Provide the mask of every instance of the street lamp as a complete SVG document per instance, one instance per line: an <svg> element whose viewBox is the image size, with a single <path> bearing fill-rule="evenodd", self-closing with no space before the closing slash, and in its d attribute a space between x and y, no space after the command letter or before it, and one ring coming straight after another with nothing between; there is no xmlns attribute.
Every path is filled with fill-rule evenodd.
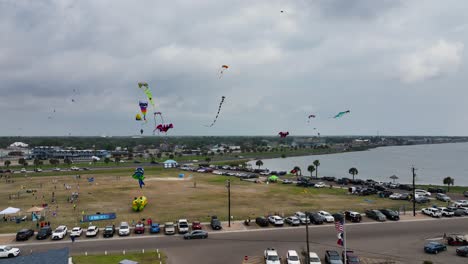
<svg viewBox="0 0 468 264"><path fill-rule="evenodd" d="M308 223L310 218L309 215L310 214L306 212L306 242L307 246L306 244L307 249L306 256L306 263L310 263L310 257L309 240Z"/></svg>
<svg viewBox="0 0 468 264"><path fill-rule="evenodd" d="M226 182L226 187L228 190L228 227L231 227L231 208L230 195L230 191L231 183L229 179Z"/></svg>

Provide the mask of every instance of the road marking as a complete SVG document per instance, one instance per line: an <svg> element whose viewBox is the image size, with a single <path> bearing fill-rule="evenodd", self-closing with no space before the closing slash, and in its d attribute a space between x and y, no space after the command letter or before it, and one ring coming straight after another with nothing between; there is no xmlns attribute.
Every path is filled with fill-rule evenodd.
<svg viewBox="0 0 468 264"><path fill-rule="evenodd" d="M443 237L436 237L438 238L433 238L425 239L428 241L432 241L443 240Z"/></svg>

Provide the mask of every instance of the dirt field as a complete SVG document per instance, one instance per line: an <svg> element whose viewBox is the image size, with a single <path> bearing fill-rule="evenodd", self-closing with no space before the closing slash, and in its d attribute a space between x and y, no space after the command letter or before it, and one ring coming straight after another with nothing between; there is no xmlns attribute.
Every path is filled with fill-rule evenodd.
<svg viewBox="0 0 468 264"><path fill-rule="evenodd" d="M326 210L332 212L347 209L363 210L369 208L379 208L386 207L397 209L405 205L408 210L411 203L404 201L394 201L373 196L362 197L348 195L344 189L304 189L293 185L271 184L257 184L240 180L236 178L209 174L189 173L176 169L162 170L150 170L146 172L145 186L140 190L138 182L131 177L133 169L124 169L107 173L101 171L93 175L82 175L80 179L75 179L74 175L53 176L15 177L13 183L6 183L4 179L0 182L1 210L9 206L22 209L21 215L26 215L30 218L31 214L24 212L31 207L47 203L49 208L45 211L46 221L50 221L53 228L60 224L65 224L70 228L77 225L85 227L88 223L80 223L82 213L87 214L114 212L118 215L116 220L95 222L99 226L125 221L130 222L149 217L158 222L174 221L180 218L203 221L209 221L210 215L216 215L222 220L227 220L227 192L225 181L231 178L231 215L237 220L275 213L287 215L297 211ZM35 222L29 221L19 223L0 221L0 233L17 232L21 227L36 228ZM131 207L132 198L143 195L147 196L149 203L142 212L132 212ZM79 199L75 211L72 204L66 201L72 192L79 192ZM95 177L94 183L88 183L86 177ZM185 179L178 179L179 173L185 173ZM35 189L36 193L27 193L26 189ZM56 203L52 203L52 192L56 198ZM65 189L68 184L71 189ZM19 198L14 197L19 193Z"/></svg>

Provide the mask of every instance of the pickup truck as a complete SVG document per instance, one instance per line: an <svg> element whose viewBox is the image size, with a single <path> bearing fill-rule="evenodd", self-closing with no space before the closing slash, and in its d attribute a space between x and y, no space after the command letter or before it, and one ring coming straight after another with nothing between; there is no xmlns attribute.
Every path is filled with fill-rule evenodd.
<svg viewBox="0 0 468 264"><path fill-rule="evenodd" d="M264 256L265 262L267 264L281 264L281 261L277 251L275 249L271 248L267 248L264 252Z"/></svg>

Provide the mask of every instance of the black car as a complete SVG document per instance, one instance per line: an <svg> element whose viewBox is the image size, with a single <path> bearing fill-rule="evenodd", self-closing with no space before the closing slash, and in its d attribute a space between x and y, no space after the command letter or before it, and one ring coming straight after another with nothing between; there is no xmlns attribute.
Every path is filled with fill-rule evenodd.
<svg viewBox="0 0 468 264"><path fill-rule="evenodd" d="M373 188L378 191L386 191L387 190L384 186L378 185L374 185L374 187Z"/></svg>
<svg viewBox="0 0 468 264"><path fill-rule="evenodd" d="M208 238L208 232L207 232L203 230L194 230L194 231L184 234L184 239L203 239Z"/></svg>
<svg viewBox="0 0 468 264"><path fill-rule="evenodd" d="M345 216L346 220L353 222L361 222L362 218L361 214L357 212L351 211L345 211Z"/></svg>
<svg viewBox="0 0 468 264"><path fill-rule="evenodd" d="M377 210L366 210L365 212L367 217L368 217L377 221L386 221L386 216L379 211Z"/></svg>
<svg viewBox="0 0 468 264"><path fill-rule="evenodd" d="M428 192L433 193L446 193L446 191L442 188L438 188L430 187L429 189L428 187Z"/></svg>
<svg viewBox="0 0 468 264"><path fill-rule="evenodd" d="M315 185L315 183L308 181L304 180L303 181L299 181L295 184L298 186L307 187L314 187Z"/></svg>
<svg viewBox="0 0 468 264"><path fill-rule="evenodd" d="M464 193L463 193L465 197L468 197L468 191L464 191Z"/></svg>
<svg viewBox="0 0 468 264"><path fill-rule="evenodd" d="M217 217L218 216L212 216L211 222L211 226L213 230L218 230L222 229L221 223Z"/></svg>
<svg viewBox="0 0 468 264"><path fill-rule="evenodd" d="M325 257L325 263L342 263L341 258L338 252L333 250L326 250Z"/></svg>
<svg viewBox="0 0 468 264"><path fill-rule="evenodd" d="M399 215L397 212L389 209L380 209L379 211L386 216L387 219L396 221L400 220Z"/></svg>
<svg viewBox="0 0 468 264"><path fill-rule="evenodd" d="M21 229L16 235L16 241L22 241L27 240L34 235L34 231L31 229Z"/></svg>
<svg viewBox="0 0 468 264"><path fill-rule="evenodd" d="M428 198L424 196L420 196L416 198L415 201L415 202L420 204L424 203L428 203L430 202L429 198Z"/></svg>
<svg viewBox="0 0 468 264"><path fill-rule="evenodd" d="M402 184L398 187L403 190L412 191L413 189L414 188L410 185L404 184Z"/></svg>
<svg viewBox="0 0 468 264"><path fill-rule="evenodd" d="M263 227L267 227L269 224L269 223L267 219L268 218L262 217L257 217L255 221L259 226Z"/></svg>
<svg viewBox="0 0 468 264"><path fill-rule="evenodd" d="M328 181L333 181L331 182L335 181L336 178L334 177L328 176L322 177L323 180Z"/></svg>
<svg viewBox="0 0 468 264"><path fill-rule="evenodd" d="M462 256L467 257L468 255L468 246L463 246L461 247L460 247L456 249L456 253L458 256Z"/></svg>
<svg viewBox="0 0 468 264"><path fill-rule="evenodd" d="M106 226L103 233L103 237L107 238L108 237L113 237L113 236L115 233L115 227L113 226Z"/></svg>
<svg viewBox="0 0 468 264"><path fill-rule="evenodd" d="M389 196L393 194L393 192L389 190L384 190L386 191L381 191L377 193L379 196L380 197L388 198Z"/></svg>
<svg viewBox="0 0 468 264"><path fill-rule="evenodd" d="M44 226L46 227L41 228L37 234L36 237L36 239L41 240L48 238L52 233L52 229L48 226Z"/></svg>
<svg viewBox="0 0 468 264"><path fill-rule="evenodd" d="M306 215L308 215L311 222L312 223L317 225L322 224L324 223L325 219L319 214L315 212L310 213L306 212Z"/></svg>

